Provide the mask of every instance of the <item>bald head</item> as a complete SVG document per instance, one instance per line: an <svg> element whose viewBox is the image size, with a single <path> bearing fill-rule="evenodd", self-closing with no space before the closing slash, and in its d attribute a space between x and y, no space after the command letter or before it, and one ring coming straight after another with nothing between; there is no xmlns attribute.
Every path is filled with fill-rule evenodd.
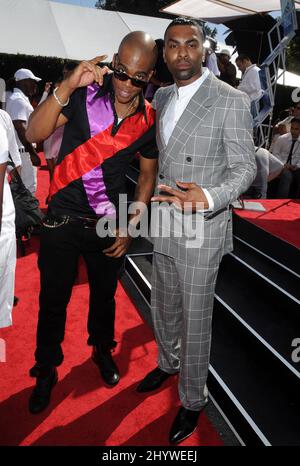
<svg viewBox="0 0 300 466"><path fill-rule="evenodd" d="M121 42L119 47L118 54L120 56L124 54L131 56L131 61L134 63L138 62L143 56L143 58L147 57L149 64L149 70L154 69L157 59L157 47L156 43L152 37L148 33L141 31L135 31L126 35Z"/></svg>
<svg viewBox="0 0 300 466"><path fill-rule="evenodd" d="M118 53L114 55L113 62L114 73L113 78L113 84L115 96L115 101L120 105L126 105L134 100L138 94L142 93L142 89L147 85L153 74L157 58L157 47L155 42L149 34L141 31L136 31L130 33L124 37L119 47Z"/></svg>

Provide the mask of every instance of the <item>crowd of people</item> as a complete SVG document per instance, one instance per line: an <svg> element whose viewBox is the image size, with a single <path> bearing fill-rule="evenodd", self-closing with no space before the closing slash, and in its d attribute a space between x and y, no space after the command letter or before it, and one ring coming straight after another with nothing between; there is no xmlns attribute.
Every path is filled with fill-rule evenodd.
<svg viewBox="0 0 300 466"><path fill-rule="evenodd" d="M300 149L299 147L300 103L292 103L288 115L283 118L279 118L273 125L271 140L266 142L265 148L256 148L257 175L245 197L258 198L300 198ZM211 46L207 52L207 56L216 55L216 60L211 68L208 60L207 65L210 69L218 78L248 95L251 103L251 113L254 120L257 115L261 100L265 95L260 74L261 69L254 63L248 55L240 53L235 60L236 66L231 62L231 54L229 50L223 48L217 55ZM241 71L242 75L240 80L237 79L237 69Z"/></svg>
<svg viewBox="0 0 300 466"><path fill-rule="evenodd" d="M203 49L203 31L196 21L180 18L171 22L165 33L164 41L154 41L148 33L137 31L124 37L110 65L98 66L106 56L72 65L54 85L46 82L43 95L33 109L32 100L41 79L27 69L18 69L14 76L13 86L7 96L6 111L0 110L0 327L10 325L14 293L14 273L16 258L14 235L14 209L8 182L7 168L10 156L29 191L35 195L37 183L37 169L41 164L37 144L43 143L50 179L47 214L42 223L38 263L41 279L35 362L29 373L37 379L28 404L31 414L41 413L49 404L52 390L58 379L57 367L63 363L62 343L64 338L67 307L76 275L79 256L83 256L87 268L90 292L87 344L92 347L92 357L107 385L114 386L120 381L119 370L112 356L114 348L115 296L119 268L132 240L129 227L138 225L144 213L142 209L130 216L128 229L124 232L118 223L119 196L126 193L126 170L138 152L140 170L134 201L146 206L153 202L158 210L163 203L166 213L173 205L184 214L187 203L196 222L202 222L203 239L191 248L187 235L177 236L174 225L166 236L158 215L152 214L154 230L160 232L154 238L151 308L155 336L158 347L158 363L138 385L137 392L150 392L160 387L168 377L178 374L178 392L181 404L170 430L169 442L179 443L192 434L207 403L208 394L206 384L209 364L214 293L219 266L223 255L232 250L232 227L231 204L252 187L258 197L267 197L268 181L277 179L276 196L299 196L300 176L300 104L295 105L289 118L276 123L271 150L254 148L251 105L262 97L258 68L247 55L239 54L235 63L243 74L239 83L229 51L224 49L219 54ZM112 235L101 237L97 234L98 220L114 218L117 226Z"/></svg>

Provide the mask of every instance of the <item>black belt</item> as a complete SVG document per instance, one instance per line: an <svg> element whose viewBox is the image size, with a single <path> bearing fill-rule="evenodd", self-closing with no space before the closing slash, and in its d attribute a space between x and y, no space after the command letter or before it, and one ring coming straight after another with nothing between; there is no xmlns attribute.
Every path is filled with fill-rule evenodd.
<svg viewBox="0 0 300 466"><path fill-rule="evenodd" d="M72 224L80 226L82 226L85 228L96 228L98 222L100 218L101 217L79 217L81 216L76 217L65 215L47 215L43 221L44 226L46 226L49 228L54 228L67 224Z"/></svg>

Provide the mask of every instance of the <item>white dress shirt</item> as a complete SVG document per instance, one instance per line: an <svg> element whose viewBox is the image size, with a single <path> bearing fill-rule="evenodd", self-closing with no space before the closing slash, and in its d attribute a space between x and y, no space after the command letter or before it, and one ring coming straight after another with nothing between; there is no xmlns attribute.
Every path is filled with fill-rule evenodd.
<svg viewBox="0 0 300 466"><path fill-rule="evenodd" d="M273 147L273 155L275 156L285 164L287 161L292 143L293 139L291 133L286 133L278 138ZM291 164L300 168L300 136L299 136L294 146L292 156L292 162Z"/></svg>
<svg viewBox="0 0 300 466"><path fill-rule="evenodd" d="M254 64L252 64L247 68L242 76L242 80L238 87L239 90L245 92L249 97L252 102L261 98L263 94L263 89L262 91L259 75L260 68Z"/></svg>
<svg viewBox="0 0 300 466"><path fill-rule="evenodd" d="M8 114L4 111L0 109L0 164L4 163L9 162L9 154L11 154L12 159L16 158L20 158L17 144L15 139L14 128L11 119ZM4 181L3 203L2 210L2 218L1 237L8 231L14 230L15 226L14 222L15 218L15 210L11 192L6 175Z"/></svg>
<svg viewBox="0 0 300 466"><path fill-rule="evenodd" d="M219 77L220 75L220 71L218 67L218 63L216 55L213 51L212 53L207 56L206 61L206 65L209 70L216 76Z"/></svg>
<svg viewBox="0 0 300 466"><path fill-rule="evenodd" d="M14 91L8 97L6 106L6 110L9 115L13 121L18 120L24 121L27 129L29 117L32 112L33 112L33 108L27 96L18 88L14 88ZM15 131L17 143L19 148L23 148L23 145L19 139L16 131Z"/></svg>
<svg viewBox="0 0 300 466"><path fill-rule="evenodd" d="M203 68L203 73L200 78L188 85L179 87L175 84L173 86L174 90L174 94L170 101L165 113L162 121L163 125L163 137L166 144L167 144L174 129L178 121L182 115L193 95L197 92L201 85L209 75L209 71L207 68ZM207 199L209 206L207 211L212 211L214 207L214 203L212 198L207 189L202 188L205 195Z"/></svg>

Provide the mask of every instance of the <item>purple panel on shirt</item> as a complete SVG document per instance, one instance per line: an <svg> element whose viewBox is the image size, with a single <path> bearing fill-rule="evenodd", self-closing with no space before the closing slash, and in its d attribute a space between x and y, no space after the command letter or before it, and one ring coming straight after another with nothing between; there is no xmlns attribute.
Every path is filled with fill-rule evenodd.
<svg viewBox="0 0 300 466"><path fill-rule="evenodd" d="M114 116L111 102L108 93L104 96L96 98L96 96L99 91L99 87L97 84L93 84L87 87L87 94L86 105L89 123L90 128L91 136L92 137L105 130L112 124L114 120Z"/></svg>
<svg viewBox="0 0 300 466"><path fill-rule="evenodd" d="M87 95L86 104L91 136L92 137L107 129L114 122L114 115L110 99L108 94L97 98L96 96L99 91L99 87L97 84L93 84L87 87ZM81 177L88 199L90 207L94 210L97 215L101 216L105 215L115 217L116 213L114 205L109 200L106 193L106 187L103 178L103 172L101 167L97 167Z"/></svg>
<svg viewBox="0 0 300 466"><path fill-rule="evenodd" d="M114 218L116 217L116 211L114 206L109 200L106 193L106 187L103 178L103 172L101 167L97 167L86 174L82 176L83 183L88 199L90 207L94 210L97 215L102 216L108 216Z"/></svg>

